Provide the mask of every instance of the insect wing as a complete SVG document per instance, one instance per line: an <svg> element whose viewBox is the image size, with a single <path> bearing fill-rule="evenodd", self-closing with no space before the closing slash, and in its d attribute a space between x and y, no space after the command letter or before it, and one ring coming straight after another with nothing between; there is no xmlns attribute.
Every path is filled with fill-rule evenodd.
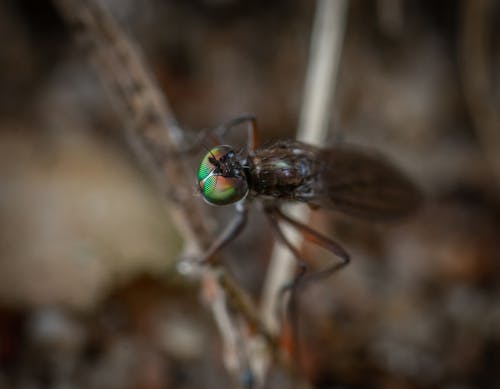
<svg viewBox="0 0 500 389"><path fill-rule="evenodd" d="M320 150L317 155L320 165L315 191L315 197L310 203L317 206L337 210L359 218L384 220L395 219L406 216L416 209L421 202L422 196L417 187L399 170L381 156L372 154L362 149L350 148L333 148Z"/></svg>

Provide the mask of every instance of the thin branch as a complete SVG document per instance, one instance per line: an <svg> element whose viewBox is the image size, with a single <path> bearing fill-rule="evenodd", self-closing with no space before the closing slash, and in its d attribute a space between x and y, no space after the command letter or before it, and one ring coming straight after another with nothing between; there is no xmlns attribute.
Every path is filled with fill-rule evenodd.
<svg viewBox="0 0 500 389"><path fill-rule="evenodd" d="M203 218L199 202L191 195L188 171L181 158L172 158L177 148L181 145L183 136L168 102L159 89L143 60L139 50L123 33L110 15L94 1L82 0L56 0L55 2L64 17L73 28L80 43L86 51L119 114L126 127L129 131L137 154L164 193L169 204L169 212L173 214L175 223L187 242L194 246L193 252L200 252L208 243L210 238Z"/></svg>
<svg viewBox="0 0 500 389"><path fill-rule="evenodd" d="M331 117L332 103L336 86L347 16L348 0L318 0L311 41L311 50L306 79L304 97L297 136L298 140L312 144L321 145L326 137ZM279 331L279 321L277 317L279 301L280 289L292 279L295 267L295 261L291 252L278 242L274 248L268 273L264 288L262 312L264 321L274 334ZM295 219L306 222L309 214L307 208L294 206L289 208L289 212ZM300 247L302 240L301 234L285 225L284 231L289 239L296 247Z"/></svg>
<svg viewBox="0 0 500 389"><path fill-rule="evenodd" d="M87 51L88 55L119 113L124 125L128 129L137 154L164 193L169 212L189 248L190 255L200 257L204 248L208 247L212 237L206 228L204 215L198 198L192 196L189 167L183 162L183 158L176 157L184 142L184 135L176 120L168 101L160 90L143 59L139 49L121 30L112 17L94 0L54 0L64 18L74 29L81 44ZM235 350L235 338L248 339L241 334L240 317L244 318L248 325L258 330L260 335L267 341L268 354L272 354L274 342L259 319L252 301L244 291L236 285L221 267L212 264L203 266L194 265L193 274L198 274L202 280L213 279L218 281L217 298L212 299L212 311L219 326L224 343L228 350ZM240 359L230 371L237 382L241 378L243 369L256 364L246 359L254 357L245 353L235 352L235 357ZM233 313L235 306L238 314Z"/></svg>

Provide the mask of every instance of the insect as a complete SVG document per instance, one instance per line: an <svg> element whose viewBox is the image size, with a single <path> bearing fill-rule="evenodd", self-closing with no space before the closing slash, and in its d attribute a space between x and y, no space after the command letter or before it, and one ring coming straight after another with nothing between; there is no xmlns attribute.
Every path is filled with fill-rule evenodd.
<svg viewBox="0 0 500 389"><path fill-rule="evenodd" d="M199 190L208 203L218 206L236 204L237 215L210 247L202 260L208 260L241 232L247 219L249 201L255 199L262 203L264 212L277 233L278 238L292 251L299 264L299 271L292 284L297 284L308 268L299 250L288 241L278 222L287 223L301 232L306 239L333 253L337 260L330 266L320 272L324 275L329 275L348 264L350 259L349 254L335 241L285 214L280 208L281 203L289 201L307 203L310 207L337 211L360 218L372 220L388 220L402 218L416 209L421 201L421 193L405 175L383 158L360 148L341 146L324 149L293 140L281 141L258 149L256 119L252 116L243 116L230 121L215 131L217 138L233 127L248 122L248 139L246 150L237 150L226 144L217 145L207 152L199 165L197 177Z"/></svg>

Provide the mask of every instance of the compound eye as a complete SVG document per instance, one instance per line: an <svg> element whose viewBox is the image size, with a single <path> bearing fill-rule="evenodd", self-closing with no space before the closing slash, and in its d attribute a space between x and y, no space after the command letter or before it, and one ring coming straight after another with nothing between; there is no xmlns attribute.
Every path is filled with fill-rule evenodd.
<svg viewBox="0 0 500 389"><path fill-rule="evenodd" d="M222 145L215 147L207 153L200 164L198 171L198 182L200 191L207 202L214 205L226 205L237 202L245 197L248 192L248 184L245 176L224 177L221 173L217 171L218 166L214 162L219 160L225 155L233 151L230 146Z"/></svg>
<svg viewBox="0 0 500 389"><path fill-rule="evenodd" d="M200 190L206 201L211 204L216 205L226 205L234 203L244 198L248 192L248 185L244 177L225 177L218 175L212 175L199 183Z"/></svg>

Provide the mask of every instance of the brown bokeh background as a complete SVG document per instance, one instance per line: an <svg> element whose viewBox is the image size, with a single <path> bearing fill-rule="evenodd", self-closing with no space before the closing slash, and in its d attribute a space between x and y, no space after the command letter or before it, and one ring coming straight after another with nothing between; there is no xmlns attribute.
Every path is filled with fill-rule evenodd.
<svg viewBox="0 0 500 389"><path fill-rule="evenodd" d="M500 5L494 1L463 1L357 0L350 4L329 142L360 143L380 150L412 176L428 196L427 204L411 220L388 226L356 221L339 214L315 212L310 222L346 246L353 259L351 266L336 276L308 287L300 296L304 373L315 387L446 388L494 388L500 386L500 261L499 142L500 122L493 119L499 108L500 50L495 37L499 36ZM7 0L0 3L0 231L0 387L95 388L223 388L232 386L222 363L223 351L210 314L203 306L197 286L177 273L175 264L183 245L158 194L129 148L113 105L50 1ZM103 2L120 24L139 44L183 126L194 133L249 111L257 115L263 142L294 136L301 102L314 7L313 1L107 0ZM242 286L258 300L273 240L271 231L256 209L244 234L225 251L226 265ZM215 233L231 216L230 209L210 209ZM283 372L271 372L269 387L287 387ZM320 262L325 253L308 246L306 252ZM193 171L193 196L197 196L194 173L199 155L192 155Z"/></svg>

